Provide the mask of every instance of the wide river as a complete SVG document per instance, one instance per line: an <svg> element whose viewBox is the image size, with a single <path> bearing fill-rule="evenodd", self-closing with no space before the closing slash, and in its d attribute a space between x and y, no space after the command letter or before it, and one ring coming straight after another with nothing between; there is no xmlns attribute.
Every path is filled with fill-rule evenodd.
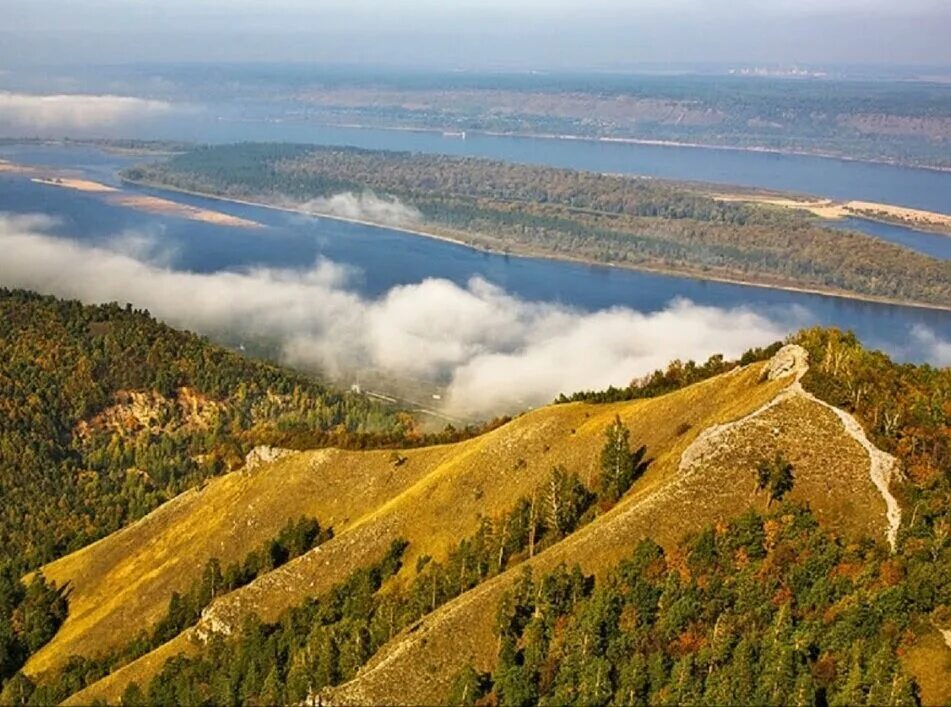
<svg viewBox="0 0 951 707"><path fill-rule="evenodd" d="M945 360L935 353L933 339L951 341L951 312L878 304L840 298L713 282L551 260L487 254L469 248L388 229L302 216L267 209L166 193L162 196L256 220L270 227L264 230L219 226L139 211L109 203L95 195L33 183L20 174L0 174L0 212L51 214L58 219L57 234L90 243L107 244L119 234L133 232L159 234L169 267L199 272L242 269L260 265L296 269L310 268L319 257L351 266L358 274L351 286L365 296L376 297L397 285L415 283L429 277L444 278L463 285L477 275L526 300L562 303L587 312L621 305L643 312L658 311L680 296L700 304L721 307L745 307L781 323L790 330L814 324L831 325L854 330L865 342L906 360ZM10 146L0 149L0 157L13 161L79 169L89 178L116 184L116 172L137 158L117 156L86 148L46 148L27 146Z"/></svg>
<svg viewBox="0 0 951 707"><path fill-rule="evenodd" d="M132 125L110 127L108 136L217 142L254 141L281 141L358 146L367 148L416 151L485 157L514 162L542 164L613 173L633 174L664 178L749 186L812 194L838 199L858 199L951 213L951 173L802 155L612 142L470 134L464 139L431 132L321 126L310 121L285 118L272 107L207 106L187 115L141 120Z"/></svg>

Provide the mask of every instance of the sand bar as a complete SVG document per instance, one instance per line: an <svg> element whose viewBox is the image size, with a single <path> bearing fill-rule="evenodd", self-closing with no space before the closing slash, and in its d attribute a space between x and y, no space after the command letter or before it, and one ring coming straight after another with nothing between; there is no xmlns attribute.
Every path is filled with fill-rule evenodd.
<svg viewBox="0 0 951 707"><path fill-rule="evenodd" d="M92 193L104 194L111 203L143 211L193 220L216 225L249 228L261 228L263 224L222 212L198 207L154 196L144 194L124 192L117 188L91 180L72 178L33 178L31 182Z"/></svg>

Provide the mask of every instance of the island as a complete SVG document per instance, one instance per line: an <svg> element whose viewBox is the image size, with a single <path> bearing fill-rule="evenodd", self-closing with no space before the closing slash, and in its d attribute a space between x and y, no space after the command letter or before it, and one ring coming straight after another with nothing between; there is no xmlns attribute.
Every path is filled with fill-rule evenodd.
<svg viewBox="0 0 951 707"><path fill-rule="evenodd" d="M130 168L121 175L127 182L386 226L508 254L566 259L716 280L939 308L951 308L951 264L863 234L828 227L807 205L797 209L750 195L727 199L712 186L454 156L281 143L243 143L232 145L199 146L162 160Z"/></svg>

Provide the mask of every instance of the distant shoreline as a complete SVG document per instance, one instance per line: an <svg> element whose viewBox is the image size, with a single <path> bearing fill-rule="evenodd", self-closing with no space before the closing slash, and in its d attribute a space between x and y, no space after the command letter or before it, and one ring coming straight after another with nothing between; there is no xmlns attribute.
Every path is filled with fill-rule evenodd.
<svg viewBox="0 0 951 707"><path fill-rule="evenodd" d="M375 228L381 228L440 241L468 248L479 252L510 257L542 259L686 278L696 280L831 297L871 303L947 312L951 312L951 305L944 305L902 300L837 290L817 288L704 274L696 271L602 262L579 257L523 248L513 251L505 251L439 233L326 213L307 211L298 208L184 189L158 183L121 178L123 182L136 186L171 192L258 208L262 208L316 218L323 218Z"/></svg>
<svg viewBox="0 0 951 707"><path fill-rule="evenodd" d="M583 135L568 133L543 133L470 129L463 131L437 128L406 126L379 126L357 123L319 123L315 124L333 128L403 132L431 133L456 139L464 140L460 133L496 137L536 139L604 143L613 143L660 147L667 147L783 155L809 157L833 160L924 170L941 173L951 173L951 166L938 166L888 159L862 158L826 151L813 151L755 146L746 146L727 144L720 144L646 138Z"/></svg>

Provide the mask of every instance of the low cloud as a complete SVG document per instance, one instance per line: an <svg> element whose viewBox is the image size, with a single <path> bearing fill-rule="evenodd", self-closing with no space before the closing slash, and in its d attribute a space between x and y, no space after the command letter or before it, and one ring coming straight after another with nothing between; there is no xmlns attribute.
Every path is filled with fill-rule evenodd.
<svg viewBox="0 0 951 707"><path fill-rule="evenodd" d="M731 356L782 337L787 327L745 309L718 309L679 299L660 312L640 313L623 307L589 313L558 305L525 301L475 277L465 287L437 278L397 287L376 299L367 299L349 289L350 270L323 260L304 272L261 268L238 272L197 273L177 270L142 258L152 252L138 239L120 238L124 252L79 243L50 235L48 219L0 216L0 285L26 288L91 302L130 301L168 322L210 334L270 336L281 342L285 362L339 375L365 367L446 384L446 411L469 416L483 416L550 402L558 393L623 384L676 358L704 359L716 351Z"/></svg>
<svg viewBox="0 0 951 707"><path fill-rule="evenodd" d="M916 349L922 351L925 359L939 366L951 366L951 340L945 339L939 336L932 330L922 325L915 325L911 331L911 337Z"/></svg>
<svg viewBox="0 0 951 707"><path fill-rule="evenodd" d="M381 197L369 190L358 194L349 191L328 197L317 198L295 206L301 210L313 214L323 214L348 219L404 227L415 225L422 221L422 215L415 207L406 204L394 197Z"/></svg>
<svg viewBox="0 0 951 707"><path fill-rule="evenodd" d="M176 109L172 104L164 101L114 95L68 94L40 95L6 92L0 92L0 124L17 128L43 131L51 129L74 130L84 130L114 126L118 124L169 113Z"/></svg>

